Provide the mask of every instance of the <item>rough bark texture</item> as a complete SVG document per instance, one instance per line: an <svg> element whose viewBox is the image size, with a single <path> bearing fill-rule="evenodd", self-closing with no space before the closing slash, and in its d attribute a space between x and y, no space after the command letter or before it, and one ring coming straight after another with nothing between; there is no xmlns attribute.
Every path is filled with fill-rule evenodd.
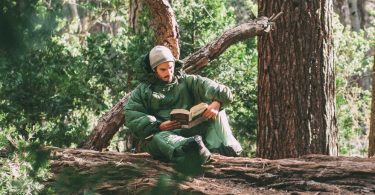
<svg viewBox="0 0 375 195"><path fill-rule="evenodd" d="M192 73L197 71L206 66L210 60L212 60L216 58L222 53L230 46L239 42L255 36L263 34L267 32L270 28L269 20L266 18L260 18L251 22L243 24L232 29L226 31L214 41L208 44L204 47L196 52L190 55L184 59L186 64L185 69L186 73ZM81 146L86 149L90 149L101 150L109 145L109 141L113 138L112 137L124 123L124 120L120 121L120 118L123 117L123 110L121 101L124 100L125 97L118 103L99 120L102 121L98 123L87 140ZM107 139L100 141L102 137Z"/></svg>
<svg viewBox="0 0 375 195"><path fill-rule="evenodd" d="M284 13L275 25L275 30L265 36L260 36L258 43L258 119L257 152L258 157L273 159L296 157L307 154L322 154L337 155L337 131L335 117L335 87L332 44L332 1L327 0L303 1L261 0L258 5L260 14L268 16L276 12L283 11Z"/></svg>
<svg viewBox="0 0 375 195"><path fill-rule="evenodd" d="M127 102L131 94L127 94L114 106L104 115L100 118L98 124L95 126L90 135L84 142L80 144L80 148L96 150L100 151L105 148L109 146L110 142L114 135L124 123L125 118L123 112L123 107Z"/></svg>
<svg viewBox="0 0 375 195"><path fill-rule="evenodd" d="M372 95L371 110L370 129L369 137L369 141L368 156L370 157L375 156L375 48L373 53L374 57L373 67L372 74Z"/></svg>
<svg viewBox="0 0 375 195"><path fill-rule="evenodd" d="M180 55L179 38L180 37L179 32L178 25L173 11L168 1L166 0L146 0L146 3L150 10L152 20L151 24L155 30L156 45L163 45L170 48L175 58L179 59Z"/></svg>
<svg viewBox="0 0 375 195"><path fill-rule="evenodd" d="M294 159L274 160L226 157L218 155L213 156L214 162L206 166L202 173L194 177L182 178L173 168L173 164L163 163L152 159L145 153L138 154L107 152L100 152L85 150L61 149L54 149L52 153L54 157L51 163L51 171L56 175L48 182L58 187L57 192L69 194L69 191L78 194L91 190L101 194L298 194L326 194L371 194L375 193L375 159L323 156L325 155L309 155Z"/></svg>
<svg viewBox="0 0 375 195"><path fill-rule="evenodd" d="M136 32L138 32L139 31L138 26L139 15L142 9L143 5L143 0L130 0L129 2L130 6L128 23L129 23L130 28L131 28Z"/></svg>

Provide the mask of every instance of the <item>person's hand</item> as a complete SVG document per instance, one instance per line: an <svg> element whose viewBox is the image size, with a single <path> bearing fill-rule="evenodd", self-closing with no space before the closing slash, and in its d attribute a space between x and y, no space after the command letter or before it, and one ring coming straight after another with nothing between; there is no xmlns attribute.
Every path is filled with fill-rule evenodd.
<svg viewBox="0 0 375 195"><path fill-rule="evenodd" d="M162 122L159 127L160 130L163 131L170 131L176 129L181 128L181 124L179 122L175 121L168 120L163 122Z"/></svg>
<svg viewBox="0 0 375 195"><path fill-rule="evenodd" d="M202 116L208 119L215 119L219 112L220 106L221 106L220 102L216 101L213 101L207 108L205 112L204 112Z"/></svg>

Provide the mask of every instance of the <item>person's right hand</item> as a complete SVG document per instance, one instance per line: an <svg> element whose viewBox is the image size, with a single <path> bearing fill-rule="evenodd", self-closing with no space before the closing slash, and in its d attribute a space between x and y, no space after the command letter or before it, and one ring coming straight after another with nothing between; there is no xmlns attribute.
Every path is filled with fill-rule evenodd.
<svg viewBox="0 0 375 195"><path fill-rule="evenodd" d="M163 131L170 131L176 129L181 128L181 124L179 122L175 121L168 120L163 122L162 122L159 127L160 130Z"/></svg>

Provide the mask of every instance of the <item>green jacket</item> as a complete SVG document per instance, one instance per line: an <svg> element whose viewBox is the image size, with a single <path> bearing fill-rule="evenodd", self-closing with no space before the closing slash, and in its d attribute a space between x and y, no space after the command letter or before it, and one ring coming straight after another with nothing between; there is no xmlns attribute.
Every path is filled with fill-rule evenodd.
<svg viewBox="0 0 375 195"><path fill-rule="evenodd" d="M138 139L143 139L152 134L159 132L159 127L160 123L170 119L170 113L172 109L178 108L189 109L193 106L201 102L211 103L214 99L220 102L222 108L229 104L233 99L230 89L207 78L196 75L189 75L177 70L182 68L182 62L177 61L175 67L175 75L171 84L166 83L157 78L151 69L148 63L148 54L142 59L141 68L138 74L143 80L133 91L128 102L125 106L124 110L125 114L125 124L133 133Z"/></svg>

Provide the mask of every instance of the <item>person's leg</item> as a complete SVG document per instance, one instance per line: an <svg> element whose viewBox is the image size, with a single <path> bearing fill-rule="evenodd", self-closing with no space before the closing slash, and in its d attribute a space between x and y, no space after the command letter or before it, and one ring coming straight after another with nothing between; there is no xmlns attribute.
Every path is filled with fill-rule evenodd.
<svg viewBox="0 0 375 195"><path fill-rule="evenodd" d="M205 140L207 148L212 152L218 153L227 156L239 156L242 151L242 148L240 144L233 135L231 130L225 110L221 110L218 115L217 118L208 124L207 131L205 136Z"/></svg>
<svg viewBox="0 0 375 195"><path fill-rule="evenodd" d="M145 142L143 145L144 150L149 153L155 158L161 160L167 161L174 162L182 161L185 157L191 154L195 154L200 157L199 161L203 163L208 160L211 154L208 150L203 144L202 139L197 137L192 137L186 138L172 131L165 131L155 134L150 140Z"/></svg>
<svg viewBox="0 0 375 195"><path fill-rule="evenodd" d="M183 144L183 143L186 138L183 137L178 135L171 131L164 131L157 133L150 139L142 144L142 148L147 152L153 156L154 158L165 161L173 161L173 154L176 148Z"/></svg>

